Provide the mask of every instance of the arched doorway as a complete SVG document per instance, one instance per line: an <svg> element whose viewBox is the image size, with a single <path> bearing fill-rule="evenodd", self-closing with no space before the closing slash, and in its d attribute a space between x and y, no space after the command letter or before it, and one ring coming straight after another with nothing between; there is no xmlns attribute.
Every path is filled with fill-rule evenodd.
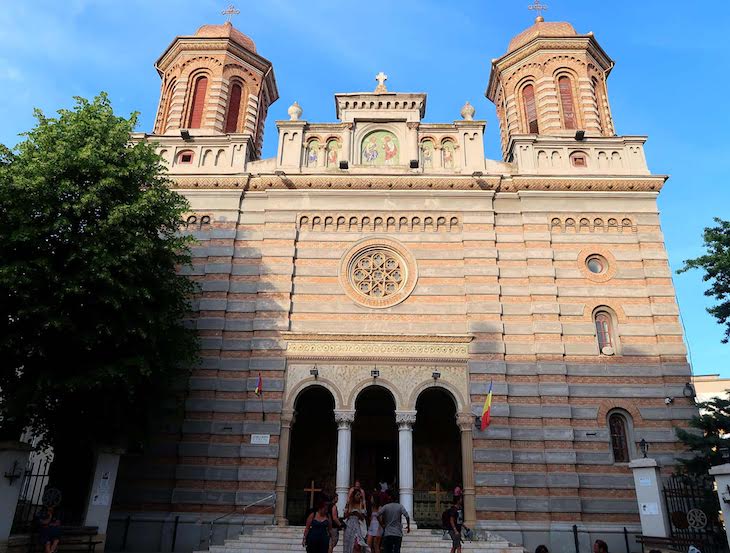
<svg viewBox="0 0 730 553"><path fill-rule="evenodd" d="M398 464L398 432L395 420L395 400L387 389L376 385L365 388L358 396L355 403L356 412L352 433L353 449L351 483L357 478L366 490L373 490L378 483L384 481L397 490Z"/></svg>
<svg viewBox="0 0 730 553"><path fill-rule="evenodd" d="M326 388L319 386L310 386L301 392L295 402L296 419L292 429L288 470L287 497L286 516L290 523L296 525L303 524L313 494L326 493L334 493L335 484L337 431L333 412L335 403L332 395Z"/></svg>
<svg viewBox="0 0 730 553"><path fill-rule="evenodd" d="M413 432L414 482L414 517L421 527L440 527L442 513L452 499L455 486L463 486L461 444L460 431L456 421L456 403L449 392L439 387L433 387L425 390L419 395L416 404L417 414Z"/></svg>

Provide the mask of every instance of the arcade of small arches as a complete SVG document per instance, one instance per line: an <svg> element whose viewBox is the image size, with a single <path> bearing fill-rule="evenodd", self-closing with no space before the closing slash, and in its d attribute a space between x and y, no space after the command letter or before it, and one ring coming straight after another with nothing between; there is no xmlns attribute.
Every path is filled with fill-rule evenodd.
<svg viewBox="0 0 730 553"><path fill-rule="evenodd" d="M301 523L315 492L337 493L339 510L344 509L348 489L358 479L366 490L371 490L382 481L399 493L400 501L419 525L437 524L452 490L458 485L464 489L465 519L473 523L476 519L473 467L473 437L474 418L463 387L454 383L457 367L402 367L365 365L353 368L355 373L367 370L368 377L343 378L343 366L302 364L293 366L292 377L300 382L287 387L281 421L280 447L276 489L276 518L280 524ZM423 378L411 377L409 386L397 375L422 374Z"/></svg>

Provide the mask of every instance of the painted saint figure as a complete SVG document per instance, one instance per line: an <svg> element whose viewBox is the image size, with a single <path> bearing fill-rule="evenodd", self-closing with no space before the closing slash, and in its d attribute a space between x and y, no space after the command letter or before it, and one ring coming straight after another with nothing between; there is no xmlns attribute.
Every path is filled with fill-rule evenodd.
<svg viewBox="0 0 730 553"><path fill-rule="evenodd" d="M363 147L363 160L367 163L371 164L375 164L379 154L378 149L377 139L375 136L371 136L368 140Z"/></svg>
<svg viewBox="0 0 730 553"><path fill-rule="evenodd" d="M336 167L338 163L339 158L339 154L340 144L337 140L330 140L327 145L327 167Z"/></svg>
<svg viewBox="0 0 730 553"><path fill-rule="evenodd" d="M398 160L398 147L396 143L390 139L392 138L386 135L383 139L383 146L385 157L385 163L389 165L397 164Z"/></svg>

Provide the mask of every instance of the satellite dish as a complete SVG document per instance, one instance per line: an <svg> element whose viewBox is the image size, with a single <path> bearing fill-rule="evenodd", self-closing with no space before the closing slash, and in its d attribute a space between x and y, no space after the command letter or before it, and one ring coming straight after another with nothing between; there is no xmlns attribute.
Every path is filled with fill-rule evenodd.
<svg viewBox="0 0 730 553"><path fill-rule="evenodd" d="M610 356L614 355L615 352L613 347L609 346L604 346L601 351L602 354L605 355Z"/></svg>

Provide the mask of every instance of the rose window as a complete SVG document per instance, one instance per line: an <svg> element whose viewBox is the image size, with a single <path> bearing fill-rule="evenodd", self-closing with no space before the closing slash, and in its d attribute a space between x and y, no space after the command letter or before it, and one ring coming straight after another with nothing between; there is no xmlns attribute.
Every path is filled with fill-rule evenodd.
<svg viewBox="0 0 730 553"><path fill-rule="evenodd" d="M362 252L352 260L350 275L353 288L363 295L374 298L384 298L394 295L402 289L405 283L405 265L398 255L385 249L373 249Z"/></svg>

